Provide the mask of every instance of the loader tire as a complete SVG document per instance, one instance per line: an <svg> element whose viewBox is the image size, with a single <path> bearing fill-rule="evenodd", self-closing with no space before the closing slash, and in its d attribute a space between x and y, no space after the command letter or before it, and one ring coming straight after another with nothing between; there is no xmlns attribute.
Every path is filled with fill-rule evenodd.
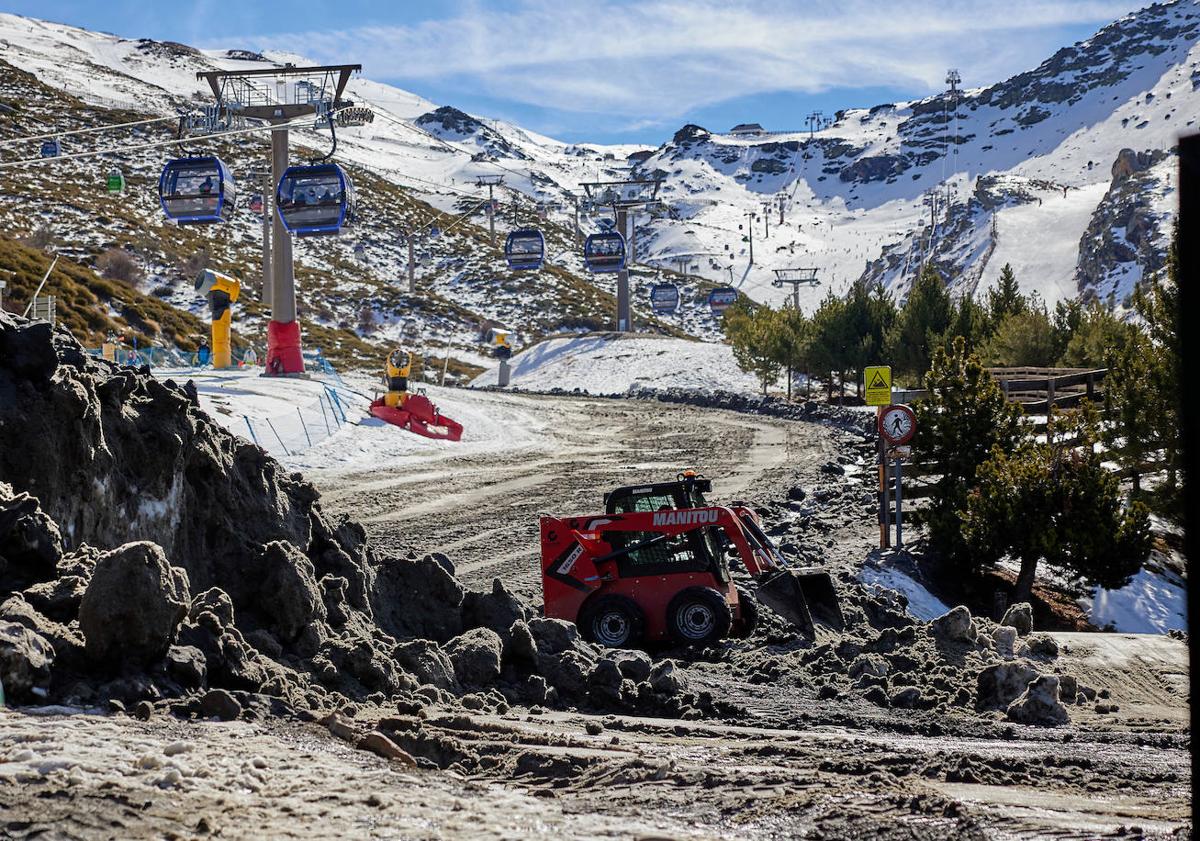
<svg viewBox="0 0 1200 841"><path fill-rule="evenodd" d="M715 589L703 587L690 587L677 594L668 605L666 618L668 630L672 638L681 645L709 645L729 635L732 618L729 607L724 597Z"/></svg>
<svg viewBox="0 0 1200 841"><path fill-rule="evenodd" d="M739 618L733 623L731 633L733 637L741 639L750 637L758 625L759 617L759 611L758 604L753 595L739 586L737 590L740 613Z"/></svg>
<svg viewBox="0 0 1200 841"><path fill-rule="evenodd" d="M585 605L579 616L578 626L583 637L590 642L610 648L631 648L641 645L645 624L643 612L633 600L621 595L611 594L601 596Z"/></svg>

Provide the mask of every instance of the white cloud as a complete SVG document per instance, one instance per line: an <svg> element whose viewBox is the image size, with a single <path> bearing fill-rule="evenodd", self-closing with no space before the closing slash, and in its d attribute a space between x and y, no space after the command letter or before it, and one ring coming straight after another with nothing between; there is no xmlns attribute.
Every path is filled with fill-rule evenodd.
<svg viewBox="0 0 1200 841"><path fill-rule="evenodd" d="M818 0L807 2L716 0L648 0L627 4L609 0L525 0L506 12L469 2L451 16L406 26L372 26L342 31L269 36L255 41L277 49L291 49L321 61L359 61L369 77L407 82L432 82L444 88L553 109L618 116L632 120L672 118L735 97L775 91L815 92L842 87L881 86L939 90L947 66L959 66L967 86L987 84L1037 64L1058 46L1056 28L1076 24L1102 24L1128 11L1131 4L1117 0L1039 0L919 2L915 0Z"/></svg>

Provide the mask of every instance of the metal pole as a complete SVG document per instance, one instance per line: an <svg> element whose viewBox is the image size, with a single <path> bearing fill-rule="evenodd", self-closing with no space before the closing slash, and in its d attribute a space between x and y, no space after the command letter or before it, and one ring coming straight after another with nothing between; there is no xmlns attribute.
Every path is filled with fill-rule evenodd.
<svg viewBox="0 0 1200 841"><path fill-rule="evenodd" d="M888 548L890 535L889 513L890 507L888 497L888 471L885 447L882 435L879 435L877 445L878 495L878 513L880 533L880 548ZM882 407L877 407L877 420L882 411Z"/></svg>
<svg viewBox="0 0 1200 841"><path fill-rule="evenodd" d="M498 369L498 387L504 388L510 386L511 370L508 360L501 360Z"/></svg>
<svg viewBox="0 0 1200 841"><path fill-rule="evenodd" d="M265 421L274 434L281 446L284 449L285 455L291 455L278 433L270 419L269 418Z"/></svg>
<svg viewBox="0 0 1200 841"><path fill-rule="evenodd" d="M621 332L633 332L631 305L629 270L627 266L618 273L617 306L617 316L616 331ZM628 217L627 212L623 207L616 211L617 229L625 236L628 232Z"/></svg>
<svg viewBox="0 0 1200 841"><path fill-rule="evenodd" d="M271 171L263 172L262 197L262 248L263 274L261 298L265 306L271 308L274 297L272 270L272 240L271 231L274 212L272 181Z"/></svg>
<svg viewBox="0 0 1200 841"><path fill-rule="evenodd" d="M53 260L35 291L22 315L24 317L28 317L30 311L33 307L38 295L41 291L47 281L55 266L59 258L57 254Z"/></svg>
<svg viewBox="0 0 1200 841"><path fill-rule="evenodd" d="M629 266L636 265L637 259L636 238L637 234L636 223L636 210L632 210L629 215L631 224L629 234L629 253L627 262Z"/></svg>
<svg viewBox="0 0 1200 841"><path fill-rule="evenodd" d="M414 244L413 235L409 232L407 241L408 255L408 270L409 290L410 294L415 293L415 265Z"/></svg>
<svg viewBox="0 0 1200 841"><path fill-rule="evenodd" d="M488 212L489 222L489 234L490 244L494 246L495 242L494 207L493 188L493 184L488 184L489 198Z"/></svg>
<svg viewBox="0 0 1200 841"><path fill-rule="evenodd" d="M576 246L580 245L581 235L579 220L579 206L578 197L572 197L572 200L574 208L574 241Z"/></svg>
<svg viewBox="0 0 1200 841"><path fill-rule="evenodd" d="M902 492L901 488L902 472L902 459L898 457L894 460L894 490L896 514L896 537L895 544L897 548L903 547L902 521Z"/></svg>
<svg viewBox="0 0 1200 841"><path fill-rule="evenodd" d="M448 368L449 354L449 345L447 344L445 352L443 367L439 384L440 386L444 386Z"/></svg>
<svg viewBox="0 0 1200 841"><path fill-rule="evenodd" d="M300 419L302 427L304 431L309 448L313 445L303 417L300 407L297 407L297 414Z"/></svg>
<svg viewBox="0 0 1200 841"><path fill-rule="evenodd" d="M753 229L752 225L753 219L753 212L748 215L748 222L747 226L749 247L749 264L753 265L754 261L753 244Z"/></svg>
<svg viewBox="0 0 1200 841"><path fill-rule="evenodd" d="M271 302L271 317L273 321L284 323L296 321L296 300L293 269L292 240L278 213L272 213L272 256L271 261L273 296ZM274 128L271 133L272 149L272 178L277 185L281 179L288 165L289 130L285 128Z"/></svg>

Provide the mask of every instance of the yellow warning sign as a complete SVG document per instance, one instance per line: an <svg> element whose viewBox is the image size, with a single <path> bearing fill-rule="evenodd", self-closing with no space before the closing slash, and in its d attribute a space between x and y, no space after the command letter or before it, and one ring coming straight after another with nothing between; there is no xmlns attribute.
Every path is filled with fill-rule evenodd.
<svg viewBox="0 0 1200 841"><path fill-rule="evenodd" d="M885 406L891 404L891 371L890 366L872 366L865 368L864 374L865 396L866 405L873 406Z"/></svg>

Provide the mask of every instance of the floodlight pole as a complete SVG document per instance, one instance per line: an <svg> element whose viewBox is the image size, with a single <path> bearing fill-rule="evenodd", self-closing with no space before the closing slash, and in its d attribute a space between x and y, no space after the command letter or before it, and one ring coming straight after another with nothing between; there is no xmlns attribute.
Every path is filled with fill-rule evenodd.
<svg viewBox="0 0 1200 841"><path fill-rule="evenodd" d="M272 265L272 220L274 216L274 193L271 171L264 171L262 177L262 248L263 274L261 295L263 304L269 308L273 305L274 295Z"/></svg>
<svg viewBox="0 0 1200 841"><path fill-rule="evenodd" d="M618 273L617 306L617 321L616 328L618 332L633 332L629 264L632 258L632 244L631 242L630 254L626 261L625 267ZM628 236L628 211L623 207L618 207L615 212L616 220L616 226L623 236Z"/></svg>

